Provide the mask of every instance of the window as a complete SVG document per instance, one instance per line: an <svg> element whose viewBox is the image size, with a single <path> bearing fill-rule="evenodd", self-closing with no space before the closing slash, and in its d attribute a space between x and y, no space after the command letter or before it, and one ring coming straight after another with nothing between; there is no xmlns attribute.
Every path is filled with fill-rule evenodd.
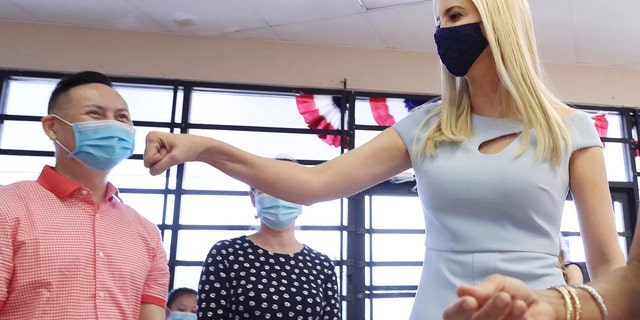
<svg viewBox="0 0 640 320"><path fill-rule="evenodd" d="M255 211L248 197L248 186L205 164L191 162L171 168L164 174L152 177L142 163L145 136L149 131L184 132L217 138L264 157L289 156L306 165L312 166L337 156L350 148L363 145L388 126L406 116L413 107L436 97L430 96L409 96L336 90L319 90L241 85L195 83L150 79L114 78L115 87L129 104L136 129L136 145L134 155L113 170L109 179L118 187L125 202L159 227L169 259L172 287L197 287L201 264L214 242L252 233L256 226ZM421 273L425 241L424 219L410 170L391 180L348 198L306 206L297 222L297 238L311 247L328 255L336 263L345 313L349 318L386 319L408 317ZM20 180L35 179L45 164L54 165L53 144L41 131L40 118L45 115L48 97L61 75L54 74L0 71L4 84L0 99L0 186ZM621 244L626 251L632 235L638 191L635 157L635 142L637 138L636 110L621 108L600 108L579 106L595 117L606 120L607 130L601 132L612 194L616 224ZM573 201L568 198L562 223L563 236L572 261L584 262L584 254Z"/></svg>

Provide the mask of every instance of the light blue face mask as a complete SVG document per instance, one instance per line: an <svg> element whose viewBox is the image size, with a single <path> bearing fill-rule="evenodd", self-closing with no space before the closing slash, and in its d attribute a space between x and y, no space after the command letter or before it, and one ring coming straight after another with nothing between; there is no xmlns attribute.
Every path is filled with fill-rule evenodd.
<svg viewBox="0 0 640 320"><path fill-rule="evenodd" d="M69 125L73 127L75 138L75 150L71 152L57 140L54 141L68 152L70 157L76 158L79 162L91 169L99 171L109 171L123 160L128 158L133 154L135 139L135 129L131 126L115 120L104 120L77 122L72 124L65 120L54 114L54 116Z"/></svg>
<svg viewBox="0 0 640 320"><path fill-rule="evenodd" d="M302 211L302 205L284 201L264 193L256 196L255 201L257 212L257 214L266 225L277 230L282 230L293 224Z"/></svg>
<svg viewBox="0 0 640 320"><path fill-rule="evenodd" d="M186 312L178 311L172 311L167 319L168 320L197 320L197 317L195 313Z"/></svg>

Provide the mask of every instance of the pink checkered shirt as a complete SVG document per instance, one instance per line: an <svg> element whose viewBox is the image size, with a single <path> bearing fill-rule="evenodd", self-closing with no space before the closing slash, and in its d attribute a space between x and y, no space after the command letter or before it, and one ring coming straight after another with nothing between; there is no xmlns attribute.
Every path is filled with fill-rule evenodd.
<svg viewBox="0 0 640 320"><path fill-rule="evenodd" d="M138 319L141 303L150 303L164 307L169 279L166 256L157 227L121 201L114 186L109 183L105 203L96 209L91 192L56 172L53 168L46 166L37 181L24 181L11 184L0 188L0 319L127 319Z"/></svg>

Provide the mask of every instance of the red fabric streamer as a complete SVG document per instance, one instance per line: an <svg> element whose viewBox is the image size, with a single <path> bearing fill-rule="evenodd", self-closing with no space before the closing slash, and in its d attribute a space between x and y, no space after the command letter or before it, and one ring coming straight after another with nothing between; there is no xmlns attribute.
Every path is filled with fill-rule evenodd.
<svg viewBox="0 0 640 320"><path fill-rule="evenodd" d="M592 118L595 122L595 126L598 133L601 138L603 137L607 137L608 127L608 121L605 114L599 114L601 115L592 116ZM602 141L603 148L605 147L605 143L603 142Z"/></svg>
<svg viewBox="0 0 640 320"><path fill-rule="evenodd" d="M341 118L340 108L335 105L331 96L298 95L300 96L296 96L296 101L299 112L302 116L310 129L314 129L339 130ZM337 147L343 146L345 149L348 148L348 138L340 135L318 134L319 138L328 144Z"/></svg>

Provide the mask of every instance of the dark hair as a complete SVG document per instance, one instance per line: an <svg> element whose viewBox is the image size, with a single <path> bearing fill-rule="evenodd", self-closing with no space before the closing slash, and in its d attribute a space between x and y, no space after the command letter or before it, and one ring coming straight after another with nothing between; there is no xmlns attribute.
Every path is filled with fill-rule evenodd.
<svg viewBox="0 0 640 320"><path fill-rule="evenodd" d="M180 288L176 288L170 291L167 300L166 308L170 309L172 305L178 297L182 296L183 295L192 294L196 296L197 296L197 292L193 289L186 287L182 287Z"/></svg>
<svg viewBox="0 0 640 320"><path fill-rule="evenodd" d="M52 92L48 104L48 113L50 114L56 106L61 95L66 93L75 87L86 84L94 83L98 83L106 85L112 88L112 83L110 79L105 75L101 73L93 71L84 71L69 76L60 80L57 84L55 88Z"/></svg>

